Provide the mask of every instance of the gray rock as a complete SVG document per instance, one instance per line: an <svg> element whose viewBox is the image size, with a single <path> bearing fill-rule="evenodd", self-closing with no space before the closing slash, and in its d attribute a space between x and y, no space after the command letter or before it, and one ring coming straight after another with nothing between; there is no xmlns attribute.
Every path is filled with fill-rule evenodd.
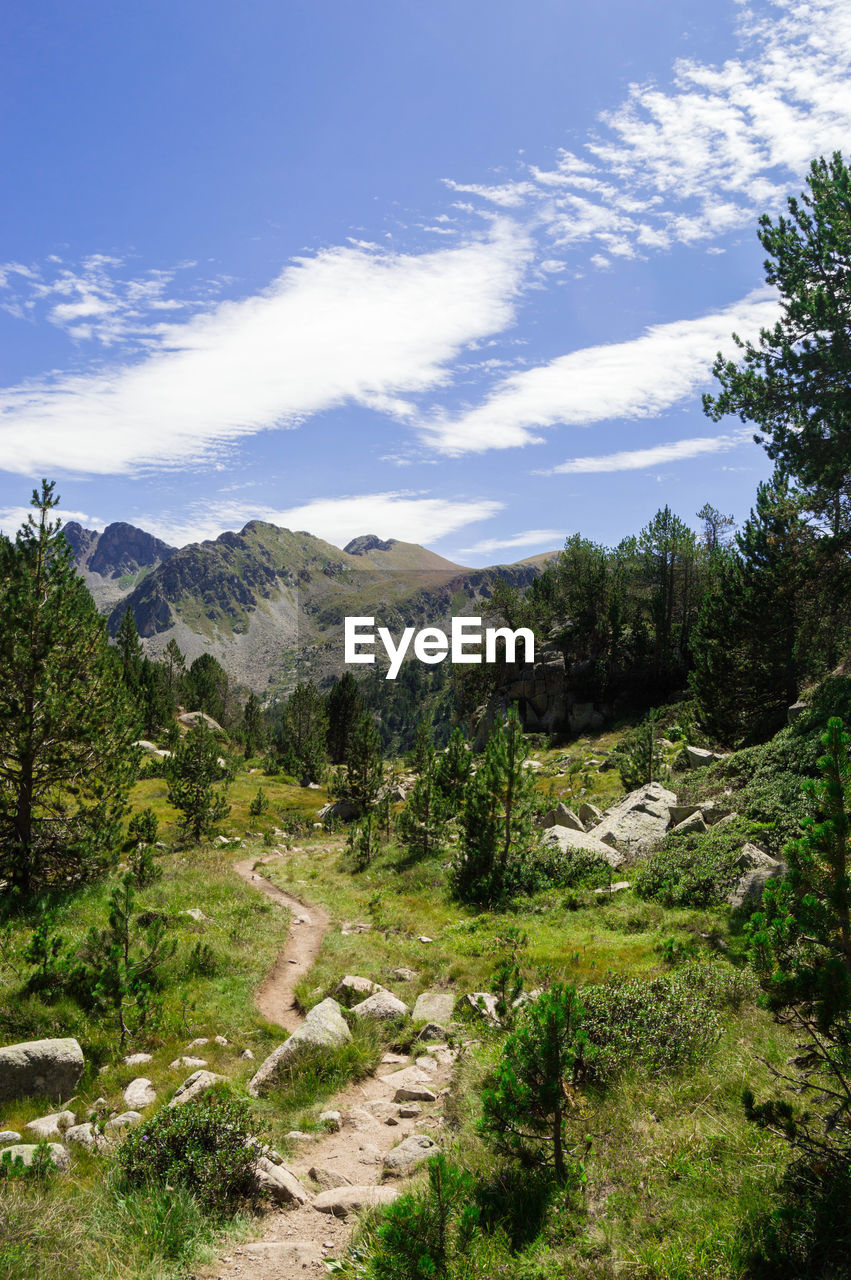
<svg viewBox="0 0 851 1280"><path fill-rule="evenodd" d="M630 881L618 881L612 883L610 886L598 888L594 890L595 895L600 896L621 892L630 889Z"/></svg>
<svg viewBox="0 0 851 1280"><path fill-rule="evenodd" d="M381 990L371 995L366 999L353 1006L351 1011L356 1017L374 1021L384 1021L408 1017L410 1013L408 1006L389 991Z"/></svg>
<svg viewBox="0 0 851 1280"><path fill-rule="evenodd" d="M362 1209L387 1205L394 1202L399 1196L399 1191L393 1187L380 1185L356 1186L348 1185L320 1192L313 1201L313 1208L320 1212L332 1214L337 1217L344 1219Z"/></svg>
<svg viewBox="0 0 851 1280"><path fill-rule="evenodd" d="M182 914L190 918L197 923L207 923L211 922L211 918L204 913L200 908L190 908L185 910Z"/></svg>
<svg viewBox="0 0 851 1280"><path fill-rule="evenodd" d="M278 1204L302 1206L309 1204L311 1200L310 1194L295 1175L283 1165L276 1164L263 1155L256 1160L254 1167L254 1178L258 1189L268 1194Z"/></svg>
<svg viewBox="0 0 851 1280"><path fill-rule="evenodd" d="M20 1159L24 1166L28 1168L32 1165L35 1153L38 1149L38 1144L17 1144L4 1148L2 1155L3 1160L7 1158L13 1163ZM47 1145L50 1159L57 1170L65 1172L70 1168L70 1157L65 1147L58 1143L52 1142Z"/></svg>
<svg viewBox="0 0 851 1280"><path fill-rule="evenodd" d="M436 1102L437 1094L426 1083L420 1084L412 1082L400 1085L396 1090L392 1101L399 1103L406 1102Z"/></svg>
<svg viewBox="0 0 851 1280"><path fill-rule="evenodd" d="M357 1001L361 1001L378 991L385 990L379 985L365 977L354 975L345 975L340 981L335 989L334 995L343 1006L348 1007Z"/></svg>
<svg viewBox="0 0 851 1280"><path fill-rule="evenodd" d="M583 802L579 809L578 814L580 820L584 825L586 829L595 825L601 821L603 817L602 811L596 806L588 802Z"/></svg>
<svg viewBox="0 0 851 1280"><path fill-rule="evenodd" d="M220 1047L224 1047L228 1046L228 1041L225 1036L219 1035L214 1036L214 1043Z"/></svg>
<svg viewBox="0 0 851 1280"><path fill-rule="evenodd" d="M419 1117L422 1113L422 1108L419 1102L404 1102L399 1105L398 1110L399 1117L407 1119Z"/></svg>
<svg viewBox="0 0 851 1280"><path fill-rule="evenodd" d="M445 1042L448 1035L447 1029L443 1026L434 1022L428 1022L419 1032L417 1036L417 1041L432 1041Z"/></svg>
<svg viewBox="0 0 851 1280"><path fill-rule="evenodd" d="M220 1082L225 1082L227 1077L205 1070L199 1070L194 1072L177 1088L168 1105L174 1107L186 1103Z"/></svg>
<svg viewBox="0 0 851 1280"><path fill-rule="evenodd" d="M400 967L391 971L390 977L396 981L405 982L416 981L419 975L416 971L406 967Z"/></svg>
<svg viewBox="0 0 851 1280"><path fill-rule="evenodd" d="M152 1055L147 1053L139 1053L126 1056L122 1059L123 1065L135 1066L146 1065L153 1060Z"/></svg>
<svg viewBox="0 0 851 1280"><path fill-rule="evenodd" d="M669 822L672 829L677 826L683 821L690 817L694 814L701 811L701 807L696 804L689 804L687 805L675 805L670 808L669 813Z"/></svg>
<svg viewBox="0 0 851 1280"><path fill-rule="evenodd" d="M206 1060L192 1056L182 1056L172 1061L169 1065L170 1069L175 1070L198 1069L206 1067L208 1065Z"/></svg>
<svg viewBox="0 0 851 1280"><path fill-rule="evenodd" d="M330 819L334 819L347 822L356 819L360 813L358 806L348 799L338 799L327 804L318 811L318 817L324 822Z"/></svg>
<svg viewBox="0 0 851 1280"><path fill-rule="evenodd" d="M423 1134L412 1134L390 1151L385 1158L383 1167L388 1176L402 1177L410 1173L426 1160L439 1153L440 1148L434 1140Z"/></svg>
<svg viewBox="0 0 851 1280"><path fill-rule="evenodd" d="M692 833L702 833L708 830L707 824L701 811L699 810L684 819L673 827L672 831L682 835Z"/></svg>
<svg viewBox="0 0 851 1280"><path fill-rule="evenodd" d="M601 822L588 833L591 838L610 845L626 856L634 857L650 850L665 834L668 828L670 811L677 802L676 794L657 782L652 782L632 792L616 805L609 809Z"/></svg>
<svg viewBox="0 0 851 1280"><path fill-rule="evenodd" d="M210 1042L208 1037L197 1037L186 1046L189 1049L200 1048L206 1046Z"/></svg>
<svg viewBox="0 0 851 1280"><path fill-rule="evenodd" d="M62 1141L64 1133L76 1123L76 1116L72 1111L66 1110L33 1120L25 1125L26 1132L34 1137L36 1141Z"/></svg>
<svg viewBox="0 0 851 1280"><path fill-rule="evenodd" d="M415 1023L423 1022L427 1023L446 1024L451 1020L455 1002L455 996L450 993L436 992L423 992L417 999L414 1006L412 1017Z"/></svg>
<svg viewBox="0 0 851 1280"><path fill-rule="evenodd" d="M727 896L727 903L734 908L740 908L748 901L759 900L766 883L771 879L781 876L787 871L786 864L772 857L758 846L749 842L744 845L738 858L736 864L741 872L740 878Z"/></svg>
<svg viewBox="0 0 851 1280"><path fill-rule="evenodd" d="M240 1059L245 1060L254 1061L254 1055L251 1050L246 1048L239 1055Z"/></svg>
<svg viewBox="0 0 851 1280"><path fill-rule="evenodd" d="M69 1098L74 1094L85 1065L82 1051L77 1039L66 1038L25 1042L0 1048L0 1102L26 1097Z"/></svg>
<svg viewBox="0 0 851 1280"><path fill-rule="evenodd" d="M181 714L177 717L180 723L190 728L196 724L199 720L205 723L207 727L215 731L224 732L221 726L217 721L207 714L201 711L189 711Z"/></svg>
<svg viewBox="0 0 851 1280"><path fill-rule="evenodd" d="M580 817L562 802L545 814L542 824L544 828L563 827L576 831L585 832L585 826Z"/></svg>
<svg viewBox="0 0 851 1280"><path fill-rule="evenodd" d="M499 1026L499 1019L497 1015L497 998L495 994L488 992L473 992L466 995L465 1000L471 1009L484 1018L489 1024Z"/></svg>
<svg viewBox="0 0 851 1280"><path fill-rule="evenodd" d="M127 1107L132 1110L141 1111L156 1101L157 1094L151 1081L144 1077L138 1077L129 1084L123 1091L123 1098Z"/></svg>
<svg viewBox="0 0 851 1280"><path fill-rule="evenodd" d="M609 842L604 842L593 833L587 833L557 826L547 830L542 839L542 845L557 845L562 852L568 853L572 850L592 853L614 868L620 866L623 861L623 855Z"/></svg>
<svg viewBox="0 0 851 1280"><path fill-rule="evenodd" d="M336 1110L328 1110L320 1113L319 1122L324 1125L327 1130L331 1132L335 1132L339 1131L342 1125L342 1116L340 1112Z"/></svg>
<svg viewBox="0 0 851 1280"><path fill-rule="evenodd" d="M704 767L714 762L715 758L715 753L710 750L693 746L686 745L685 750L690 767L695 768Z"/></svg>
<svg viewBox="0 0 851 1280"><path fill-rule="evenodd" d="M105 1150L109 1144L103 1134L97 1129L93 1123L89 1122L68 1128L64 1136L64 1140L67 1147L80 1146L89 1151L96 1152Z"/></svg>
<svg viewBox="0 0 851 1280"><path fill-rule="evenodd" d="M810 707L806 701L800 700L787 709L787 723L791 723L800 717Z"/></svg>
<svg viewBox="0 0 851 1280"><path fill-rule="evenodd" d="M121 1137L125 1133L127 1129L137 1126L142 1122L142 1115L137 1111L130 1110L120 1114L107 1122L104 1127L105 1134L111 1137Z"/></svg>
<svg viewBox="0 0 851 1280"><path fill-rule="evenodd" d="M0 1131L0 1148L11 1145L17 1144L21 1142L21 1134L15 1131L9 1130Z"/></svg>
<svg viewBox="0 0 851 1280"><path fill-rule="evenodd" d="M330 996L311 1009L297 1030L265 1059L247 1086L250 1096L257 1097L272 1087L288 1062L297 1054L311 1048L337 1048L351 1040L351 1033L343 1017L340 1005Z"/></svg>
<svg viewBox="0 0 851 1280"><path fill-rule="evenodd" d="M309 1177L324 1191L334 1190L340 1187L352 1185L349 1179L337 1172L324 1167L312 1166L309 1171Z"/></svg>

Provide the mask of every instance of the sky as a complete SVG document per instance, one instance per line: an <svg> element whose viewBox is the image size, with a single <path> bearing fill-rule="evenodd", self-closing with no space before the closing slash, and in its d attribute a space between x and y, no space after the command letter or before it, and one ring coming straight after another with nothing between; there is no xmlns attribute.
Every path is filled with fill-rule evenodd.
<svg viewBox="0 0 851 1280"><path fill-rule="evenodd" d="M13 533L41 476L56 480L64 515L94 529L124 519L178 546L260 519L343 543L365 532L415 541L467 565L509 562L559 546L575 531L610 546L639 529L666 503L692 526L705 501L743 521L771 464L738 419L711 423L700 407L716 353L735 354L731 333L752 338L777 315L777 298L765 284L756 220L801 190L811 158L848 147L851 134L851 0L715 0L602 0L593 6L562 0L284 0L149 0L143 5L12 1L5 11L0 70L0 529Z"/></svg>

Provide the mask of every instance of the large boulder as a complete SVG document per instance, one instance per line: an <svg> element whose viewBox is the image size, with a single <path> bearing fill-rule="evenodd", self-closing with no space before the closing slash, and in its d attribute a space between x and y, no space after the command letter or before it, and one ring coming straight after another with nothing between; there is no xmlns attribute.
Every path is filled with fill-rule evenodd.
<svg viewBox="0 0 851 1280"><path fill-rule="evenodd" d="M353 1186L349 1185L320 1192L313 1201L313 1208L321 1212L332 1214L337 1217L346 1219L351 1213L356 1213L365 1208L384 1206L394 1202L399 1196L400 1192L393 1187L381 1185Z"/></svg>
<svg viewBox="0 0 851 1280"><path fill-rule="evenodd" d="M176 1090L169 1103L169 1108L184 1104L206 1091L218 1083L227 1081L227 1077L205 1070L197 1070L190 1075Z"/></svg>
<svg viewBox="0 0 851 1280"><path fill-rule="evenodd" d="M390 1176L401 1177L413 1172L419 1165L440 1152L440 1147L433 1139L423 1134L411 1134L388 1153L384 1161L384 1172Z"/></svg>
<svg viewBox="0 0 851 1280"><path fill-rule="evenodd" d="M349 974L342 978L335 989L335 996L343 1006L348 1007L357 1001L361 1001L376 992L384 990L380 985L365 977Z"/></svg>
<svg viewBox="0 0 851 1280"><path fill-rule="evenodd" d="M564 854L574 850L593 853L614 868L619 867L624 859L620 852L608 842L604 842L595 836L594 832L588 833L564 827L556 826L548 829L541 840L543 845L557 845Z"/></svg>
<svg viewBox="0 0 851 1280"><path fill-rule="evenodd" d="M451 1020L455 1003L455 996L450 993L440 992L423 992L417 999L414 1006L412 1017L415 1023L427 1023L431 1022L444 1026Z"/></svg>
<svg viewBox="0 0 851 1280"><path fill-rule="evenodd" d="M562 801L559 804L545 814L542 824L544 828L552 828L557 826L564 827L577 831L584 832L585 828L584 824L573 810L567 807Z"/></svg>
<svg viewBox="0 0 851 1280"><path fill-rule="evenodd" d="M157 1095L152 1083L147 1077L137 1077L123 1090L123 1100L128 1109L140 1111L153 1104L156 1100Z"/></svg>
<svg viewBox="0 0 851 1280"><path fill-rule="evenodd" d="M748 842L743 847L736 863L740 871L740 877L727 896L727 903L734 908L740 908L748 901L754 901L760 898L765 885L770 880L786 873L786 864L774 858L754 843Z"/></svg>
<svg viewBox="0 0 851 1280"><path fill-rule="evenodd" d="M221 725L212 717L201 710L196 711L184 712L177 717L180 723L189 728L194 727L199 721L204 723L210 730L220 733L225 733Z"/></svg>
<svg viewBox="0 0 851 1280"><path fill-rule="evenodd" d="M35 1119L25 1125L26 1132L34 1141L62 1142L64 1133L76 1123L76 1116L72 1111L67 1110Z"/></svg>
<svg viewBox="0 0 851 1280"><path fill-rule="evenodd" d="M341 1006L329 996L311 1009L297 1030L265 1059L247 1086L250 1096L257 1097L272 1088L286 1065L297 1054L311 1048L331 1049L340 1047L351 1039L351 1033L342 1015Z"/></svg>
<svg viewBox="0 0 851 1280"><path fill-rule="evenodd" d="M634 857L649 851L666 833L670 819L670 811L677 803L677 795L658 782L651 782L632 792L621 801L607 811L602 821L587 833L596 840L609 845L628 857Z"/></svg>
<svg viewBox="0 0 851 1280"><path fill-rule="evenodd" d="M41 1040L16 1044L0 1049L0 1102L31 1096L61 1099L71 1097L75 1092L85 1065L82 1050L76 1038Z"/></svg>
<svg viewBox="0 0 851 1280"><path fill-rule="evenodd" d="M374 1021L388 1021L407 1017L410 1011L407 1005L390 992L385 990L379 990L351 1008L352 1015Z"/></svg>
<svg viewBox="0 0 851 1280"><path fill-rule="evenodd" d="M334 819L347 822L357 819L360 815L360 809L352 800L342 798L328 803L318 811L318 816L323 822Z"/></svg>
<svg viewBox="0 0 851 1280"><path fill-rule="evenodd" d="M297 1206L303 1206L310 1203L311 1196L294 1174L284 1166L276 1164L263 1155L256 1160L254 1167L255 1184L259 1190L268 1194L278 1204L285 1204Z"/></svg>
<svg viewBox="0 0 851 1280"><path fill-rule="evenodd" d="M5 1147L2 1154L4 1160L8 1157L11 1163L15 1163L19 1159L25 1167L31 1167L39 1144L21 1144ZM53 1142L46 1145L46 1149L55 1168L60 1171L67 1171L70 1167L70 1157L65 1147L60 1144Z"/></svg>

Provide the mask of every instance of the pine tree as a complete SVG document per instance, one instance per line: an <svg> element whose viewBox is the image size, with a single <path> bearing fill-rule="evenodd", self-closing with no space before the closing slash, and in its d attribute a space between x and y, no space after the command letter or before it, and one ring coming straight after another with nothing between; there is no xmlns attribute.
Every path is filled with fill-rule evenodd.
<svg viewBox="0 0 851 1280"><path fill-rule="evenodd" d="M667 780L668 772L660 742L660 715L652 708L641 724L625 738L617 756L619 773L624 787L629 791L642 787L654 781Z"/></svg>
<svg viewBox="0 0 851 1280"><path fill-rule="evenodd" d="M43 481L41 491L32 493L33 514L13 541L0 537L0 873L25 893L48 882L64 882L89 876L111 861L120 843L120 824L137 767L132 743L139 730L101 620L86 587L75 571L71 550L51 512L58 503L53 484Z"/></svg>
<svg viewBox="0 0 851 1280"><path fill-rule="evenodd" d="M341 798L350 800L360 816L366 815L376 804L384 778L384 772L379 733L374 721L369 713L363 712L352 733L349 744L348 757L344 770L338 771L334 785L334 793Z"/></svg>
<svg viewBox="0 0 851 1280"><path fill-rule="evenodd" d="M201 710L223 726L225 721L229 682L227 674L219 662L210 653L204 653L192 662L185 679L186 695L192 710Z"/></svg>
<svg viewBox="0 0 851 1280"><path fill-rule="evenodd" d="M182 833L198 843L211 828L230 813L230 805L226 802L226 789L216 790L216 784L222 779L222 768L219 762L219 750L214 735L204 721L198 720L186 734L169 760L168 771L169 779L168 800L181 814L180 826Z"/></svg>
<svg viewBox="0 0 851 1280"><path fill-rule="evenodd" d="M185 677L186 667L185 659L173 636L168 642L163 655L164 678L168 694L174 707L179 702L182 684Z"/></svg>
<svg viewBox="0 0 851 1280"><path fill-rule="evenodd" d="M257 754L264 747L266 736L265 725L261 705L255 693L251 691L245 704L243 712L243 733L244 753L247 760Z"/></svg>
<svg viewBox="0 0 851 1280"><path fill-rule="evenodd" d="M338 765L346 762L351 735L364 710L363 699L357 682L348 670L333 686L327 698L328 725L327 736L328 751L332 763Z"/></svg>
<svg viewBox="0 0 851 1280"><path fill-rule="evenodd" d="M324 700L311 680L297 686L287 701L282 714L279 736L279 753L285 768L304 782L320 782L326 761L327 713Z"/></svg>
<svg viewBox="0 0 851 1280"><path fill-rule="evenodd" d="M437 759L434 748L430 747L421 757L420 774L408 797L406 806L399 819L399 831L401 840L414 856L427 857L439 854L445 846L447 820L449 816L449 806L437 783Z"/></svg>
<svg viewBox="0 0 851 1280"><path fill-rule="evenodd" d="M435 781L438 790L446 802L448 816L455 817L461 812L471 772L472 761L471 752L461 729L457 727L452 731L446 750L438 756L436 764Z"/></svg>
<svg viewBox="0 0 851 1280"><path fill-rule="evenodd" d="M128 689L135 695L139 688L143 658L143 649L132 610L128 607L124 612L116 637L116 646L121 657L122 668Z"/></svg>
<svg viewBox="0 0 851 1280"><path fill-rule="evenodd" d="M521 722L515 710L511 708L505 723L496 727L468 788L462 817L463 842L452 873L453 890L460 899L490 906L500 905L522 890L528 880L528 862L534 842L533 815L534 790L531 775L523 766L526 755Z"/></svg>
<svg viewBox="0 0 851 1280"><path fill-rule="evenodd" d="M788 845L789 877L766 885L762 910L753 916L748 929L751 956L775 1019L799 1036L797 1056L788 1060L795 1073L774 1069L776 1076L815 1109L798 1115L784 1098L755 1106L752 1093L745 1097L750 1116L810 1154L836 1156L846 1165L851 1155L851 852L851 738L838 718L831 718L821 741L826 753L818 760L823 779L804 782L813 810L802 838Z"/></svg>

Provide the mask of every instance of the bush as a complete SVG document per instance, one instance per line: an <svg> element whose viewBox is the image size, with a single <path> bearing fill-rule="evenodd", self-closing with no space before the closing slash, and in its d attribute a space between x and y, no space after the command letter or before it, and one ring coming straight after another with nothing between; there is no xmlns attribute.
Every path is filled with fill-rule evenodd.
<svg viewBox="0 0 851 1280"><path fill-rule="evenodd" d="M633 883L636 893L642 898L657 901L666 907L691 907L704 908L720 904L740 874L735 864L744 843L751 839L763 837L763 830L742 819L726 824L719 829L710 828L707 832L667 836L659 849L652 853L643 864L637 868Z"/></svg>
<svg viewBox="0 0 851 1280"><path fill-rule="evenodd" d="M251 1141L248 1103L219 1093L208 1093L181 1106L162 1109L128 1135L118 1150L117 1160L121 1184L127 1191L155 1184L186 1187L209 1210L219 1213L231 1211L257 1196L253 1167L259 1149Z"/></svg>
<svg viewBox="0 0 851 1280"><path fill-rule="evenodd" d="M147 807L131 817L128 827L128 841L134 844L155 844L158 833L158 819L151 807Z"/></svg>
<svg viewBox="0 0 851 1280"><path fill-rule="evenodd" d="M162 877L162 868L156 864L150 846L142 844L130 852L128 860L135 887L141 889L148 887Z"/></svg>
<svg viewBox="0 0 851 1280"><path fill-rule="evenodd" d="M448 1269L454 1259L464 1256L469 1238L475 1229L478 1215L472 1202L473 1180L468 1174L453 1165L442 1154L428 1161L429 1181L427 1188L404 1196L386 1210L378 1231L375 1251L372 1256L370 1274L377 1280L428 1280L449 1274Z"/></svg>

